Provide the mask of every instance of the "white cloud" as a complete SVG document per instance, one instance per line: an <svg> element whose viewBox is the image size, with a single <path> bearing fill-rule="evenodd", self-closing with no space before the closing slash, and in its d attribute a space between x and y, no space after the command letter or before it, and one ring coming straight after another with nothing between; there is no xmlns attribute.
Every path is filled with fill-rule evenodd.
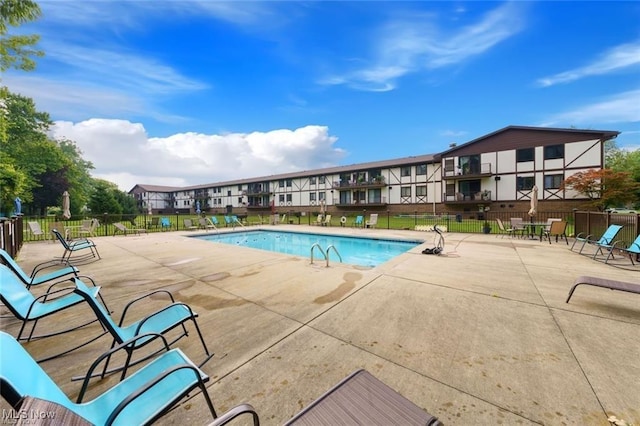
<svg viewBox="0 0 640 426"><path fill-rule="evenodd" d="M338 137L329 135L327 127L310 125L293 130L283 129L266 132L232 133L221 135L210 135L195 133L182 133L163 138L149 138L143 125L123 120L101 119L92 119L76 123L58 120L52 128L51 135L55 138L67 138L76 142L86 160L91 161L95 165L94 176L116 182L120 188L127 191L137 183L147 183L178 186L193 185L327 167L336 165L346 154L344 150L334 147Z"/></svg>
<svg viewBox="0 0 640 426"><path fill-rule="evenodd" d="M395 89L397 79L407 74L424 70L444 67L462 63L487 51L520 31L523 27L521 5L516 3L508 2L485 14L480 21L452 32L444 28L438 28L436 24L440 18L429 15L420 15L407 19L400 19L388 22L377 35L373 58L367 61L370 66L325 77L318 82L325 85L346 85L357 90L386 91Z"/></svg>
<svg viewBox="0 0 640 426"><path fill-rule="evenodd" d="M621 93L612 96L607 99L587 105L582 106L573 110L556 114L544 125L548 126L552 126L560 124L563 126L575 125L580 126L591 126L598 123L608 124L609 123L640 122L640 89Z"/></svg>
<svg viewBox="0 0 640 426"><path fill-rule="evenodd" d="M602 54L593 62L585 66L556 74L552 76L542 78L537 81L539 86L546 87L558 84L571 82L585 77L608 74L629 67L640 65L640 41L621 45L610 49Z"/></svg>

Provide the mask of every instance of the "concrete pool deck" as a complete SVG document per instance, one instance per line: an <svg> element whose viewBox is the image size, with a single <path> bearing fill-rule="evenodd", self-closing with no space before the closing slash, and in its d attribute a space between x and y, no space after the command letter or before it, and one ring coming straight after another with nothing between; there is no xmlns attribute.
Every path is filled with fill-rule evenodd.
<svg viewBox="0 0 640 426"><path fill-rule="evenodd" d="M446 424L551 424L607 425L610 414L634 424L640 423L640 300L638 295L580 286L569 304L564 302L576 276L585 274L638 283L639 267L620 257L610 266L570 251L565 243L503 238L492 235L447 233L443 256L422 255L421 249L433 246L434 233L428 232L279 225L279 229L426 240L424 244L374 269L364 269L334 262L327 269L322 261L312 264L305 258L243 248L183 237L196 232L167 232L138 236L94 238L103 260L79 266L82 274L94 278L116 318L131 298L157 288L170 289L176 298L191 305L199 314L198 321L209 347L216 355L202 369L212 377L207 387L219 414L244 401L254 405L264 425L280 425L352 371L362 367ZM86 347L41 365L73 400L81 385L69 379L86 371L91 362L109 347L111 338L104 336ZM197 393L160 420L161 424L207 424L211 419L202 397ZM55 242L26 243L17 260L26 270L63 252ZM36 358L69 347L69 339L61 336L24 345ZM69 323L92 313L83 307L54 315L44 327ZM177 344L197 363L205 356L194 333ZM65 336L75 336L78 340L100 332L95 323ZM3 318L1 328L15 336L18 328L16 320ZM95 386L94 393L115 383L115 376Z"/></svg>

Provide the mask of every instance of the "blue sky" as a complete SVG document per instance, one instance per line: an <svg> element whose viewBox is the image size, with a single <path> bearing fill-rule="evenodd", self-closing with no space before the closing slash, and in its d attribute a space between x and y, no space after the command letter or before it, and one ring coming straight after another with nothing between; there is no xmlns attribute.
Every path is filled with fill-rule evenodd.
<svg viewBox="0 0 640 426"><path fill-rule="evenodd" d="M139 183L182 186L440 152L452 142L463 143L509 125L568 127L621 131L616 144L627 149L640 149L640 2L588 2L372 1L270 1L266 2L41 0L43 18L18 30L41 35L40 47L46 52L33 73L6 72L1 83L35 100L39 109L48 112L56 123L51 135L73 139L96 168L93 175L116 182L124 191Z"/></svg>

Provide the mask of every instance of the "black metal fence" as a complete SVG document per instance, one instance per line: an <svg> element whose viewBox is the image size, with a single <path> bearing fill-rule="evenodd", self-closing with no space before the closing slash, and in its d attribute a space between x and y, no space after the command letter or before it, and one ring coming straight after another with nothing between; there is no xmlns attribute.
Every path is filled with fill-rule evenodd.
<svg viewBox="0 0 640 426"><path fill-rule="evenodd" d="M621 214L602 212L572 211L540 212L531 218L526 211L498 212L474 212L464 211L441 214L395 212L391 210L376 211L359 210L332 212L328 226L347 227L361 226L356 223L357 216L362 216L362 225L372 220L372 213L377 215L376 229L426 230L435 225L444 228L449 232L472 233L485 232L483 228L487 225L491 228L490 233L499 233L496 217L508 224L511 218L521 218L526 222L544 223L550 218L561 218L569 224L567 231L568 236L576 235L580 233L599 237L610 224L619 224L624 226L618 237L628 246L640 233L640 214ZM0 238L4 249L15 257L23 241L34 241L51 238L51 229L61 227L70 230L69 237L113 236L116 232L115 223L119 222L131 229L143 229L147 232L156 232L186 230L185 219L191 220L196 227L201 215L178 214L166 215L104 215L64 220L51 216L45 217L16 217L2 221ZM289 214L280 214L276 222L273 216L245 215L237 215L243 225L248 227L259 224L283 223L297 225L318 225L317 212L309 213L293 212ZM92 234L77 232L88 226L88 222L95 218L101 223ZM224 215L215 215L218 220L218 227L226 227ZM42 235L38 235L31 230L35 223L42 231ZM170 226L162 226L160 218L164 218Z"/></svg>

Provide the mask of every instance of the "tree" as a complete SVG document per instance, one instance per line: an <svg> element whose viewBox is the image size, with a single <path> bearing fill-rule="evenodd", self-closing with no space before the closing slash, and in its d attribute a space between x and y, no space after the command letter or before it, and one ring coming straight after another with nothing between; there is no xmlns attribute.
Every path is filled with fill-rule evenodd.
<svg viewBox="0 0 640 426"><path fill-rule="evenodd" d="M577 173L565 179L562 185L562 189L571 189L588 197L590 206L602 211L611 206L614 207L626 205L630 203L637 202L637 191L640 190L640 183L634 181L629 172L620 172L609 169L591 169L586 171Z"/></svg>
<svg viewBox="0 0 640 426"><path fill-rule="evenodd" d="M116 199L113 192L117 190L117 186L110 182L96 178L94 187L94 191L89 200L88 206L94 216L106 213L112 215L122 215L122 208Z"/></svg>
<svg viewBox="0 0 640 426"><path fill-rule="evenodd" d="M3 72L10 68L16 68L28 71L34 69L36 64L33 57L40 57L44 55L43 52L34 48L39 40L39 35L8 35L9 28L18 26L25 23L38 19L41 15L41 11L37 3L31 0L0 0L0 72Z"/></svg>
<svg viewBox="0 0 640 426"><path fill-rule="evenodd" d="M13 200L17 196L21 198L25 197L25 183L27 179L27 175L23 172L17 169L13 163L13 160L6 154L0 151L0 212L8 215L10 212Z"/></svg>

